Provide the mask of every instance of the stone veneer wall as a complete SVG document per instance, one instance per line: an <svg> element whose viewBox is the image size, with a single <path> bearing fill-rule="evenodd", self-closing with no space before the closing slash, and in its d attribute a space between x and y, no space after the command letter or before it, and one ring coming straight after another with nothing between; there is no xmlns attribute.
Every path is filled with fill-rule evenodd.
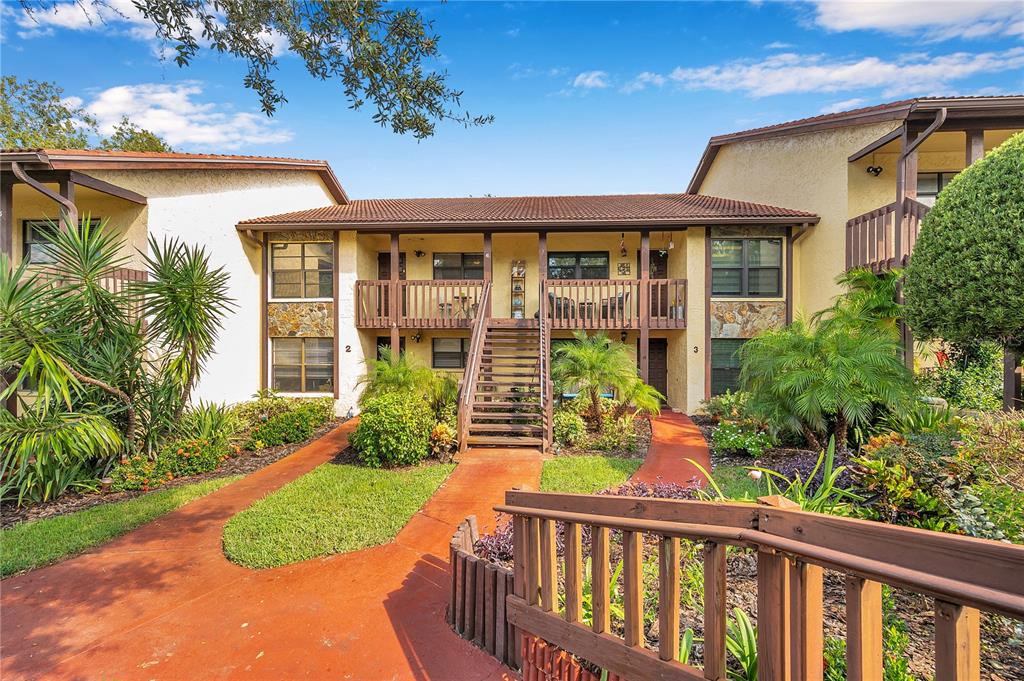
<svg viewBox="0 0 1024 681"><path fill-rule="evenodd" d="M710 309L711 338L750 338L765 330L784 327L786 322L786 303L782 301L755 302L751 301L720 301L712 300Z"/></svg>
<svg viewBox="0 0 1024 681"><path fill-rule="evenodd" d="M334 336L334 305L330 302L291 302L287 303L268 303L267 308L268 336L273 337L316 337L325 338Z"/></svg>

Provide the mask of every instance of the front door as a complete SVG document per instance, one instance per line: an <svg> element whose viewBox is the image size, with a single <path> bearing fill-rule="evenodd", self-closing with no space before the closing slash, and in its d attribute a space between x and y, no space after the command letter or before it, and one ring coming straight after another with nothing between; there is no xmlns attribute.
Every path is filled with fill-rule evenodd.
<svg viewBox="0 0 1024 681"><path fill-rule="evenodd" d="M650 250L649 279L668 279L668 250ZM669 292L667 286L660 286L655 289L655 293L650 303L651 308L650 313L652 317L664 317L668 315L669 305ZM640 251L637 251L636 261L637 265L637 277L640 278Z"/></svg>
<svg viewBox="0 0 1024 681"><path fill-rule="evenodd" d="M378 252L377 261L377 276L378 280L386 281L390 280L391 274L391 263L390 252ZM406 252L400 252L399 257L399 280L406 280ZM386 317L389 316L389 307L390 303L389 296L384 295L381 304L382 316ZM403 299L403 314L406 307Z"/></svg>
<svg viewBox="0 0 1024 681"><path fill-rule="evenodd" d="M668 366L667 351L667 338L649 338L649 369L648 384L655 388L662 394L667 396L667 370ZM637 356L639 364L639 338L637 344Z"/></svg>

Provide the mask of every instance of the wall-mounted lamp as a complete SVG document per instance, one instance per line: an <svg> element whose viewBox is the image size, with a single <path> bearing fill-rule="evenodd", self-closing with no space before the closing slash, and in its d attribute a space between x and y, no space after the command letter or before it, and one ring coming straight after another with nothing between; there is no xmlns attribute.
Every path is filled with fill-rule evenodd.
<svg viewBox="0 0 1024 681"><path fill-rule="evenodd" d="M416 250L415 249L414 254L417 258L421 258L425 256L425 252L421 250Z"/></svg>
<svg viewBox="0 0 1024 681"><path fill-rule="evenodd" d="M620 340L621 342L625 342L627 338L627 332L623 330L620 334Z"/></svg>
<svg viewBox="0 0 1024 681"><path fill-rule="evenodd" d="M880 175L883 170L882 166L867 166L866 171L876 177Z"/></svg>
<svg viewBox="0 0 1024 681"><path fill-rule="evenodd" d="M411 337L414 342L419 343L421 340L421 331L417 330Z"/></svg>

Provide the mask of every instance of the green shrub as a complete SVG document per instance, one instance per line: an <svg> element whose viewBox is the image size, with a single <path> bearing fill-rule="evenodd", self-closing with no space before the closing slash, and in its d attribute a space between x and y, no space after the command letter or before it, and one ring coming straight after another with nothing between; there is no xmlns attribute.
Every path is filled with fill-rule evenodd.
<svg viewBox="0 0 1024 681"><path fill-rule="evenodd" d="M187 410L183 414L177 430L180 437L187 439L204 439L217 444L226 446L239 431L241 420L235 411L222 404L201 402L198 405Z"/></svg>
<svg viewBox="0 0 1024 681"><path fill-rule="evenodd" d="M153 489L178 477L195 475L215 470L228 458L228 446L221 443L214 443L204 439L175 440L163 447L155 459L141 455L122 458L111 471L112 489L117 491Z"/></svg>
<svg viewBox="0 0 1024 681"><path fill-rule="evenodd" d="M555 411L553 418L553 432L555 443L564 446L575 446L580 444L586 439L586 425L582 417L574 411L565 408Z"/></svg>
<svg viewBox="0 0 1024 681"><path fill-rule="evenodd" d="M250 431L275 416L285 412L292 408L298 400L297 398L288 398L280 397L272 392L261 392L256 399L236 404L231 407L232 414L237 421L240 430Z"/></svg>
<svg viewBox="0 0 1024 681"><path fill-rule="evenodd" d="M259 425L251 432L245 448L251 450L274 446L301 442L310 438L318 427L333 417L333 398L318 398L307 400L295 400L287 411L278 413Z"/></svg>
<svg viewBox="0 0 1024 681"><path fill-rule="evenodd" d="M370 467L408 465L420 462L428 454L434 417L424 399L408 392L386 392L364 401L359 423L352 435L351 441L363 462Z"/></svg>
<svg viewBox="0 0 1024 681"><path fill-rule="evenodd" d="M592 448L601 451L629 451L636 449L637 437L634 424L634 418L630 415L620 418L616 418L605 414L602 431L595 436L591 443Z"/></svg>
<svg viewBox="0 0 1024 681"><path fill-rule="evenodd" d="M956 342L968 342L978 339L998 340L1005 348L1024 347L1024 317L1022 313L1024 284L1024 212L1024 134L1018 133L961 172L940 193L924 220L905 277L906 318L915 335L923 339L938 338Z"/></svg>
<svg viewBox="0 0 1024 681"><path fill-rule="evenodd" d="M919 377L918 382L924 391L944 399L954 408L987 411L999 411L1002 405L1002 350L997 343L971 343L964 345L948 344L946 348L949 360Z"/></svg>
<svg viewBox="0 0 1024 681"><path fill-rule="evenodd" d="M433 428L430 435L430 450L432 456L444 462L450 461L453 453L458 444L456 429L444 422L439 422Z"/></svg>
<svg viewBox="0 0 1024 681"><path fill-rule="evenodd" d="M712 431L712 445L717 454L742 452L754 457L761 457L766 450L775 444L774 438L768 433L759 430L751 426L735 422L723 421Z"/></svg>
<svg viewBox="0 0 1024 681"><path fill-rule="evenodd" d="M717 421L724 420L743 420L748 418L746 407L747 393L741 391L733 392L728 390L724 393L710 398L701 403L700 411Z"/></svg>

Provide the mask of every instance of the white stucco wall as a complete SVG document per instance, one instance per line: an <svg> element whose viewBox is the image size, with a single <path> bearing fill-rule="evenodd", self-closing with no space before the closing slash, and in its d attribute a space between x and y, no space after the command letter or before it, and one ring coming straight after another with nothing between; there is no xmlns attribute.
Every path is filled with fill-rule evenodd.
<svg viewBox="0 0 1024 681"><path fill-rule="evenodd" d="M237 307L226 317L216 350L193 393L193 400L233 402L247 399L260 388L260 295L261 249L243 240L235 228L238 221L261 216L334 204L334 200L316 173L311 171L165 170L161 171L92 171L91 175L148 196L148 233L159 240L171 236L206 247L214 265L224 266L230 274L229 293ZM351 312L351 285L343 285L341 310ZM354 272L354 256L349 263L343 256L342 261ZM346 324L343 320L338 326L344 334Z"/></svg>

